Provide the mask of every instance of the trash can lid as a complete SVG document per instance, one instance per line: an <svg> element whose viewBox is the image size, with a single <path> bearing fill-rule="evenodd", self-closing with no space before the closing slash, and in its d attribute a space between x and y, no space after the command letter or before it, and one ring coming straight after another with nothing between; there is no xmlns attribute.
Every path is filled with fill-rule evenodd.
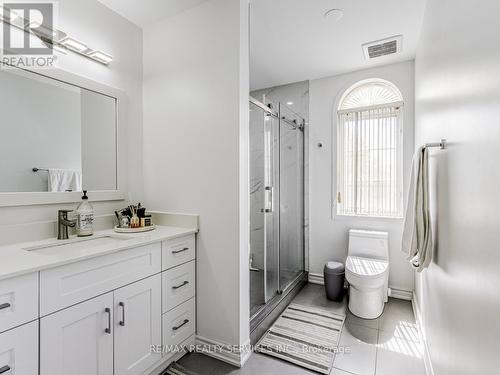
<svg viewBox="0 0 500 375"><path fill-rule="evenodd" d="M325 272L329 273L330 274L340 274L345 272L345 267L343 263L334 261L330 261L325 264Z"/></svg>

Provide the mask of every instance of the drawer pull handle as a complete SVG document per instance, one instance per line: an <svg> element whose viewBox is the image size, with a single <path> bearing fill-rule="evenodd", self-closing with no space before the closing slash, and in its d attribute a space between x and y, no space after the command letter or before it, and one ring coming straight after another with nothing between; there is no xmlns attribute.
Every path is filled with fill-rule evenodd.
<svg viewBox="0 0 500 375"><path fill-rule="evenodd" d="M0 368L0 374L2 374L10 370L11 369L10 366L7 365Z"/></svg>
<svg viewBox="0 0 500 375"><path fill-rule="evenodd" d="M189 250L189 248L188 247L184 247L183 249L178 250L174 250L173 249L172 254L176 254Z"/></svg>
<svg viewBox="0 0 500 375"><path fill-rule="evenodd" d="M125 304L122 302L120 302L119 305L122 309L122 319L119 323L120 326L125 326Z"/></svg>
<svg viewBox="0 0 500 375"><path fill-rule="evenodd" d="M178 326L171 327L173 328L171 329L175 331L179 329L188 323L189 323L189 319L185 319L183 323Z"/></svg>
<svg viewBox="0 0 500 375"><path fill-rule="evenodd" d="M0 304L0 310L5 309L10 307L12 305L9 303L2 303L4 304ZM0 368L3 369L3 368L4 367ZM0 373L1 375L1 371Z"/></svg>
<svg viewBox="0 0 500 375"><path fill-rule="evenodd" d="M190 281L184 281L183 283L177 286L172 286L172 289L175 290L176 290L190 283L188 282Z"/></svg>
<svg viewBox="0 0 500 375"><path fill-rule="evenodd" d="M112 333L111 328L111 309L109 308L105 308L105 313L107 313L108 317L108 326L105 330L105 333L111 334Z"/></svg>

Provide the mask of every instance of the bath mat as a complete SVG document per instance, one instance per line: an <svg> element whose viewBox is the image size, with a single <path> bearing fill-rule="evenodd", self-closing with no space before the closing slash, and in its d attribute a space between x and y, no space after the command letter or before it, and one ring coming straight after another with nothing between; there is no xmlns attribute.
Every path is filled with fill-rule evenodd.
<svg viewBox="0 0 500 375"><path fill-rule="evenodd" d="M338 345L345 318L345 316L320 309L291 303L257 344L256 351L282 359L308 369L324 374L329 374L332 367L335 354L335 349Z"/></svg>
<svg viewBox="0 0 500 375"><path fill-rule="evenodd" d="M188 370L176 362L172 362L169 366L165 371L160 374L161 375L200 375L196 373Z"/></svg>

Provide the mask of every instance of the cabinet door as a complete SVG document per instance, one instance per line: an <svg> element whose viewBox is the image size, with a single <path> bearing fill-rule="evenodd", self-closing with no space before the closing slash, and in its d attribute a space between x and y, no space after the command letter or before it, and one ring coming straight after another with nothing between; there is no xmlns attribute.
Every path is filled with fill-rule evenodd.
<svg viewBox="0 0 500 375"><path fill-rule="evenodd" d="M161 359L161 353L155 353L151 351L151 345L161 345L161 275L159 274L114 291L115 315L115 375L133 375L142 373Z"/></svg>
<svg viewBox="0 0 500 375"><path fill-rule="evenodd" d="M0 335L0 373L6 375L31 375L38 374L38 321L36 321L5 332Z"/></svg>
<svg viewBox="0 0 500 375"><path fill-rule="evenodd" d="M45 317L40 320L40 375L113 375L113 293L108 293Z"/></svg>

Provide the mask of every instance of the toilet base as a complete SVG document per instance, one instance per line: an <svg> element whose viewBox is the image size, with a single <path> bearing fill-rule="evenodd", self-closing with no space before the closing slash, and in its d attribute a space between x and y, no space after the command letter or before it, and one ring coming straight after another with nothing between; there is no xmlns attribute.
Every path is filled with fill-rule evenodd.
<svg viewBox="0 0 500 375"><path fill-rule="evenodd" d="M349 302L348 306L351 313L358 317L365 319L374 319L379 317L382 313L384 308L385 300L384 286L374 289L370 289L360 290L350 285L349 290Z"/></svg>

